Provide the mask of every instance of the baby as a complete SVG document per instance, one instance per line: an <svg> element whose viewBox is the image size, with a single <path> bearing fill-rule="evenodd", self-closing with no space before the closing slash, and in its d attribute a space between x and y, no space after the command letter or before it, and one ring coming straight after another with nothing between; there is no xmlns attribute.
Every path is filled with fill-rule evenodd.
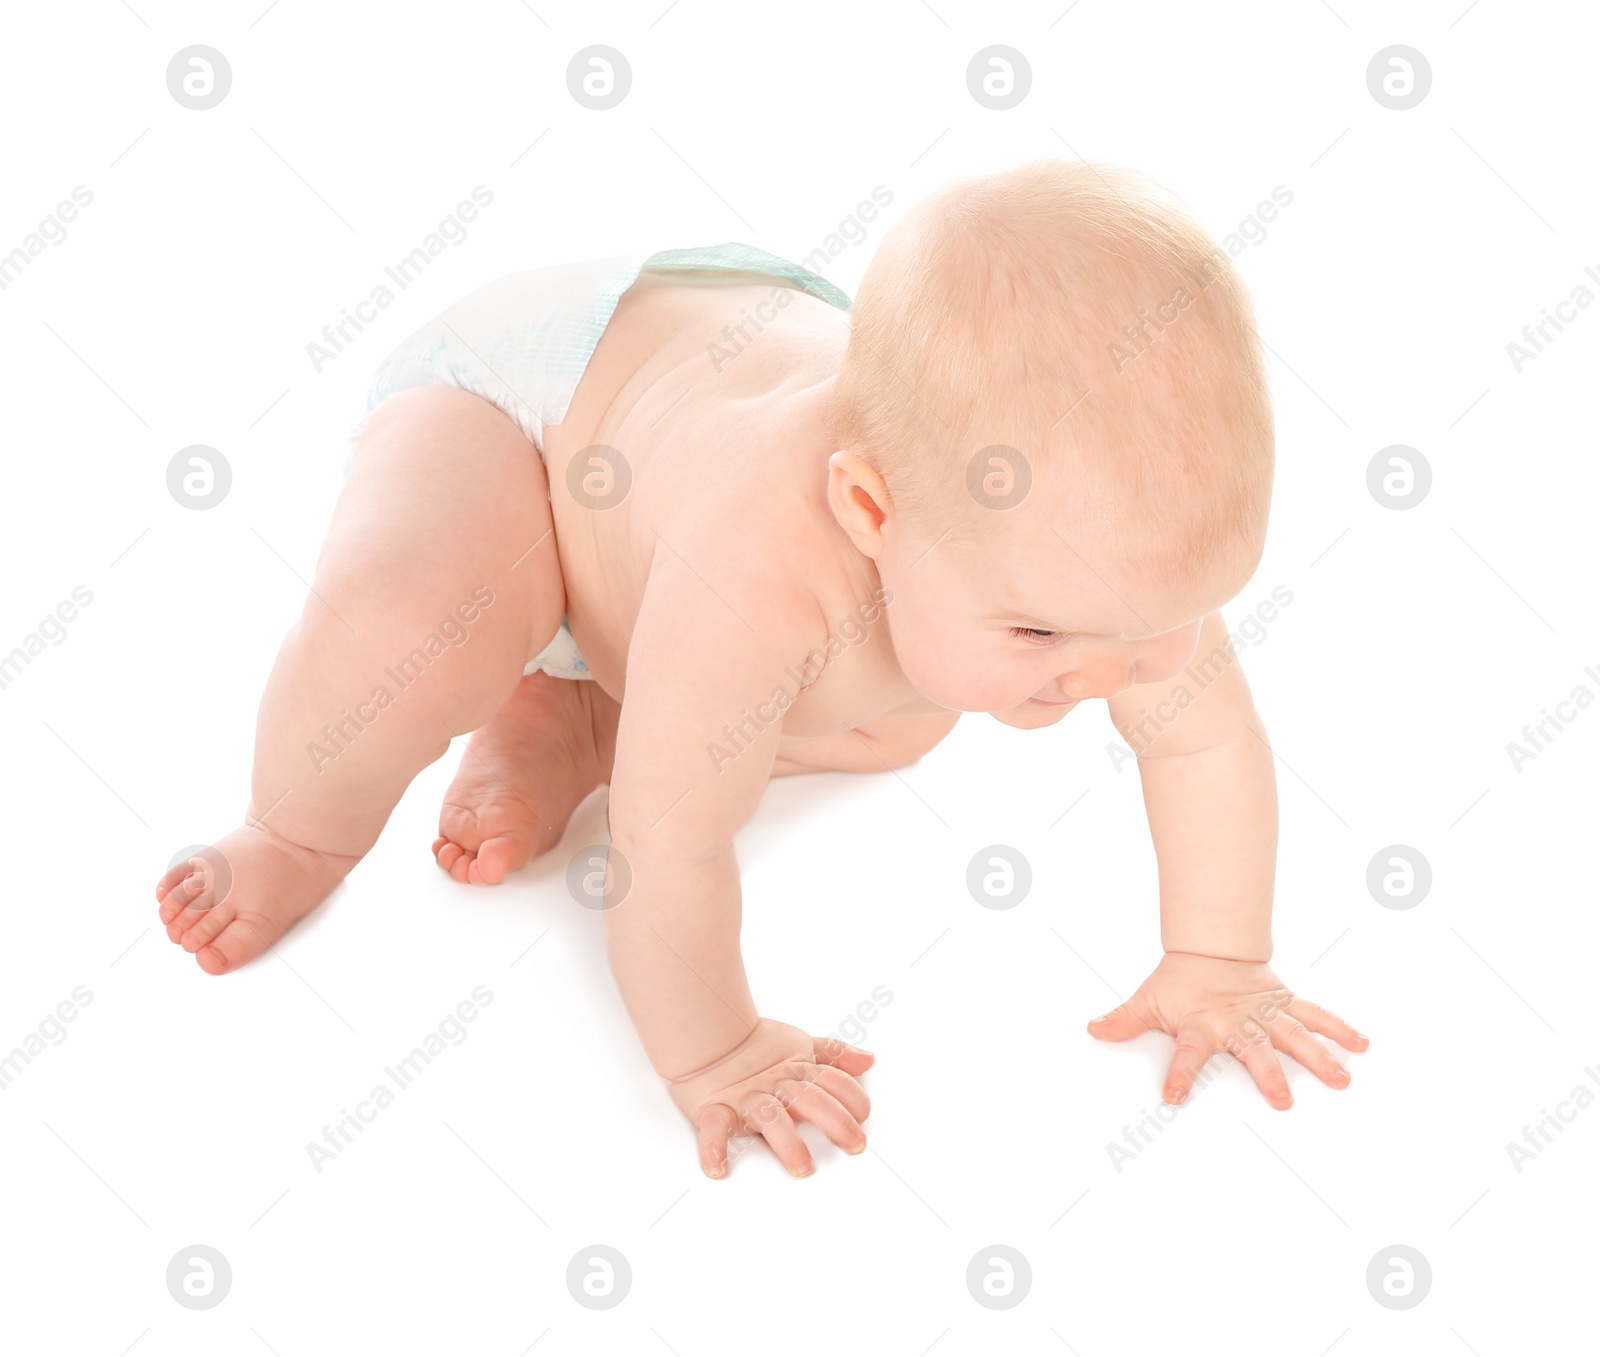
<svg viewBox="0 0 1600 1357"><path fill-rule="evenodd" d="M156 890L169 935L214 975L249 962L328 895L369 850L410 781L462 732L475 732L443 806L435 856L457 881L492 885L556 845L577 803L608 783L610 844L581 884L603 913L614 976L650 1060L697 1131L702 1171L726 1174L730 1136L761 1135L792 1174L813 1171L800 1119L852 1154L865 1148L867 1051L759 1014L740 955L741 890L733 840L775 774L900 768L933 749L966 710L1027 730L1055 725L1083 701L1102 698L1138 757L1159 871L1163 958L1136 994L1088 1030L1114 1042L1157 1028L1177 1038L1163 1096L1179 1104L1210 1055L1225 1048L1241 1060L1273 1107L1290 1106L1280 1051L1339 1089L1350 1076L1315 1033L1359 1052L1367 1038L1284 987L1268 966L1277 824L1273 756L1217 609L1249 580L1262 552L1273 470L1273 424L1249 298L1226 257L1163 191L1128 171L1048 160L956 184L917 205L886 234L853 304L818 275L747 245L671 251L516 274L471 296L405 343L380 371L305 608L283 643L260 706L251 798L244 825L166 873ZM1196 698L1175 680L1191 664L1212 677ZM1149 733L1146 712L1171 698L1180 715Z"/></svg>

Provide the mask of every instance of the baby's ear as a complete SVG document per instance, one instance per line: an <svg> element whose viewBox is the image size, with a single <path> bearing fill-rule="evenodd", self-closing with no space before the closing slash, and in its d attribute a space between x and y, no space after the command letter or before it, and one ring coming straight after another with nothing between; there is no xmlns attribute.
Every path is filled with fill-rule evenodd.
<svg viewBox="0 0 1600 1357"><path fill-rule="evenodd" d="M836 519L860 549L867 555L877 557L888 498L886 486L876 469L858 454L848 450L837 450L829 457L829 502Z"/></svg>

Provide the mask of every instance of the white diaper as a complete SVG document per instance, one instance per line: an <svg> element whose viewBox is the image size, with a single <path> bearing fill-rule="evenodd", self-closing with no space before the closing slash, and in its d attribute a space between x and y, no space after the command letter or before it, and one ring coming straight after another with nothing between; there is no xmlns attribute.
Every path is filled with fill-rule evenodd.
<svg viewBox="0 0 1600 1357"><path fill-rule="evenodd" d="M406 339L380 364L368 392L367 414L397 391L415 386L450 385L475 393L501 408L542 452L544 426L560 423L618 300L635 279L649 256L642 254L545 267L502 277L467 295ZM347 470L365 418L353 430L345 465Z"/></svg>

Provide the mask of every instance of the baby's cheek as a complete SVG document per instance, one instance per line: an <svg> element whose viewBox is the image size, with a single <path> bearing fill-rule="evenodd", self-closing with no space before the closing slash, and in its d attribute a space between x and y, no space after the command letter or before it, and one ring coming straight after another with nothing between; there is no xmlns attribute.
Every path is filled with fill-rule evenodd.
<svg viewBox="0 0 1600 1357"><path fill-rule="evenodd" d="M916 674L902 662L902 666L925 697L945 707L970 711L996 711L1014 706L1019 700L1016 682L1005 684L997 680L998 666L984 663L968 643L953 639L936 652L925 657L926 663L919 663Z"/></svg>
<svg viewBox="0 0 1600 1357"><path fill-rule="evenodd" d="M941 630L935 618L914 611L909 607L902 606L898 612L890 610L889 634L897 658L903 671L916 683L938 664L940 657L948 649L942 642Z"/></svg>
<svg viewBox="0 0 1600 1357"><path fill-rule="evenodd" d="M922 696L944 707L969 711L988 711L1014 704L1016 683L1005 684L1004 666L991 652L991 638L974 635L971 629L953 623L938 599L927 594L902 593L889 613L891 624L890 633L901 670Z"/></svg>

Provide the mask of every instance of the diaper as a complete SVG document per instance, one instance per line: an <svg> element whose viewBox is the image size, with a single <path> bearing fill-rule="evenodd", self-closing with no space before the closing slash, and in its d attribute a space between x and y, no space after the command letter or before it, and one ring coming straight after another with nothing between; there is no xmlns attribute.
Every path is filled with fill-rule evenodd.
<svg viewBox="0 0 1600 1357"><path fill-rule="evenodd" d="M475 393L504 411L543 455L544 428L562 422L584 371L620 299L643 269L733 270L783 278L848 312L850 298L820 275L755 247L730 241L720 245L624 255L539 268L504 276L467 295L402 342L379 366L368 392L366 413L350 433L343 467L348 470L367 417L390 395L412 386L449 385ZM592 678L564 618L558 633L523 672L541 671L563 678Z"/></svg>

